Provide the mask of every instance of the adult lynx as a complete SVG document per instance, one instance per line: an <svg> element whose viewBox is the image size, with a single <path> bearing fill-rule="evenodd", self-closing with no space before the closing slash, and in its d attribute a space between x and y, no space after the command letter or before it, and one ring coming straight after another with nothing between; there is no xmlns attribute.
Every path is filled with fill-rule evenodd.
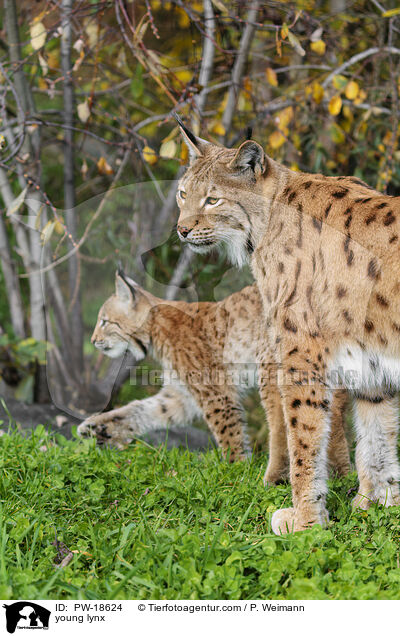
<svg viewBox="0 0 400 636"><path fill-rule="evenodd" d="M346 177L336 178L291 171L267 157L261 146L251 140L243 143L238 150L219 147L197 138L181 124L182 131L191 153L191 164L180 181L177 197L180 213L177 229L181 239L198 252L226 244L231 260L238 265L250 260L268 323L264 331L264 340L275 344L273 354L286 379L281 388L288 438L293 507L275 512L272 521L275 532L297 531L326 521L327 442L329 434L333 387L337 376L354 395L357 444L356 460L360 485L354 504L367 508L374 501L390 506L400 504L399 486L400 470L397 455L398 404L397 395L400 381L400 198L381 195L356 178Z"/></svg>

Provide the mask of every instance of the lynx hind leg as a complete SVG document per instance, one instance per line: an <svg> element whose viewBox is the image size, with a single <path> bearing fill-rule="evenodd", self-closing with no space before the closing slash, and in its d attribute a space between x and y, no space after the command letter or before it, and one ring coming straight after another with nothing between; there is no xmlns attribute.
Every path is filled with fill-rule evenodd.
<svg viewBox="0 0 400 636"><path fill-rule="evenodd" d="M398 395L392 397L369 399L356 398L354 405L354 417L356 432L356 463L359 480L359 491L353 502L353 507L368 509L372 503L376 502L386 506L400 505L399 483L400 473L397 451L398 427Z"/></svg>
<svg viewBox="0 0 400 636"><path fill-rule="evenodd" d="M247 433L247 424L244 411L240 402L236 394L228 390L224 391L217 387L214 386L210 387L193 387L193 391L196 395L197 400L201 405L204 417L209 428L213 434L218 445L222 450L225 456L232 462L245 459L251 454L249 441Z"/></svg>
<svg viewBox="0 0 400 636"><path fill-rule="evenodd" d="M345 418L350 399L347 391L337 390L333 392L332 400L331 419L331 429L328 450L328 456L330 467L337 476L345 476L350 470L350 460L349 449L346 434L346 429Z"/></svg>
<svg viewBox="0 0 400 636"><path fill-rule="evenodd" d="M266 414L269 430L269 454L268 463L263 480L265 486L282 482L289 478L289 460L287 442L287 436L282 405L281 395L276 385L267 383L261 379L260 384L260 396Z"/></svg>

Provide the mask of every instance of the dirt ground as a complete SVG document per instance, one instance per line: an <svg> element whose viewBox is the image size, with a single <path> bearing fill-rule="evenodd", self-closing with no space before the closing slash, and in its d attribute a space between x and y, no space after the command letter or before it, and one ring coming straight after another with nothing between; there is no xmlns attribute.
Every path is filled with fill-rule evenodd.
<svg viewBox="0 0 400 636"><path fill-rule="evenodd" d="M59 409L53 404L26 404L11 398L3 398L6 408L0 403L0 430L7 431L9 427L13 428L17 427L20 431L30 431L40 424L44 425L54 432L60 433L70 440L72 436L72 426L81 423L78 419ZM213 440L206 431L190 426L179 428L170 428L167 434L165 430L155 430L143 437L151 445L156 446L167 441L167 447L171 448L180 446L193 451L203 451L213 446Z"/></svg>

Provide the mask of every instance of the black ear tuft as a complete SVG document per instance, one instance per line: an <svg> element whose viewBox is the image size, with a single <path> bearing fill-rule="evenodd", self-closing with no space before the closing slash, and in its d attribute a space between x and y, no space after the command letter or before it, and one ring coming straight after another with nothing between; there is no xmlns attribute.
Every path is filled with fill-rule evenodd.
<svg viewBox="0 0 400 636"><path fill-rule="evenodd" d="M241 144L234 158L228 165L228 167L240 172L250 170L257 176L259 176L265 172L267 161L264 151L260 145L254 141L248 140Z"/></svg>
<svg viewBox="0 0 400 636"><path fill-rule="evenodd" d="M184 124L182 120L174 111L173 115L176 120L178 124L189 140L193 145L197 147L198 143L196 137Z"/></svg>
<svg viewBox="0 0 400 636"><path fill-rule="evenodd" d="M179 125L181 134L189 150L189 157L191 162L200 157L204 156L204 151L206 146L209 142L195 136L183 123L180 117L174 112L173 115Z"/></svg>

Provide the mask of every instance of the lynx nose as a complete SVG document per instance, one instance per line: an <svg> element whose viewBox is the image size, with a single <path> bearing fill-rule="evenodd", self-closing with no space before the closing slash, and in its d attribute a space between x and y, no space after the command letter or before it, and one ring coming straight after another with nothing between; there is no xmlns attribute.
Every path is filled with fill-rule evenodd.
<svg viewBox="0 0 400 636"><path fill-rule="evenodd" d="M185 239L187 235L188 235L191 230L188 228L184 226L178 225L177 227L178 233L184 237Z"/></svg>

